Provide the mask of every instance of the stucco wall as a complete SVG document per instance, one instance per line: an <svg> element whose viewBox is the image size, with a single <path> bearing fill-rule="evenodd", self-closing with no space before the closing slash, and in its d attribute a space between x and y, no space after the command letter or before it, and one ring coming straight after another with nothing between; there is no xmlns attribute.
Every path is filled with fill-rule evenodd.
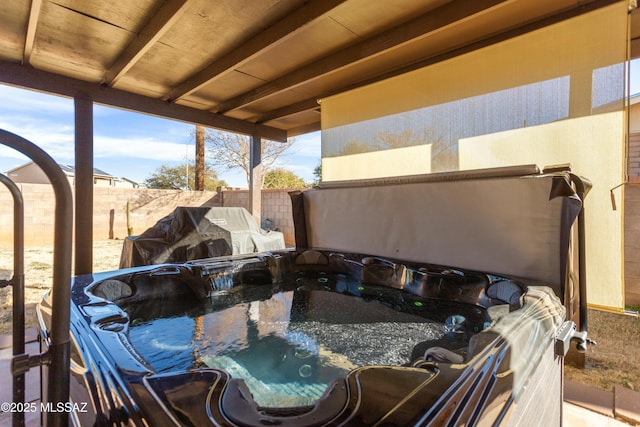
<svg viewBox="0 0 640 427"><path fill-rule="evenodd" d="M112 238L121 239L127 237L126 205L128 201L130 206L130 220L134 235L140 234L179 206L224 206L248 207L248 190L228 190L220 193L171 190L131 189L107 187L94 187L94 207L93 230L95 240ZM51 186L47 184L17 184L23 195L25 211L25 242L27 246L52 244L53 240L55 200ZM264 190L262 197L262 217L273 220L274 226L284 232L286 244L293 244L294 240L290 201L287 190ZM0 245L11 246L13 241L13 200L8 190L0 184L0 204L3 208L0 212Z"/></svg>

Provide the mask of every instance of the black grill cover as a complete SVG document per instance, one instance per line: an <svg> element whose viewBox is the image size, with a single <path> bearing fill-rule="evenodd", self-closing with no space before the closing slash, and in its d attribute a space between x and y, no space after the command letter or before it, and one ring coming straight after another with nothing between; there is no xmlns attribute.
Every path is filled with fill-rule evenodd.
<svg viewBox="0 0 640 427"><path fill-rule="evenodd" d="M125 238L119 268L127 268L136 266L175 262L229 255L285 249L283 233L261 230L247 209L236 207L225 208L197 207L177 207L172 213L158 221L155 225L138 236Z"/></svg>

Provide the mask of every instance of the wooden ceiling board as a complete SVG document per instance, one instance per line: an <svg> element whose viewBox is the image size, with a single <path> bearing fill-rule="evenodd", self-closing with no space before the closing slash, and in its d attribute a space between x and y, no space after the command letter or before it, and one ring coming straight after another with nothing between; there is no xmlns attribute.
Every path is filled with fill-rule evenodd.
<svg viewBox="0 0 640 427"><path fill-rule="evenodd" d="M481 40L489 38L498 31L508 29L520 23L513 20L506 20L502 15L510 13L509 9L498 12L492 10L492 14L483 14L478 17L449 25L433 32L427 36L385 51L377 55L370 56L360 61L332 71L317 78L307 81L295 88L300 93L315 93L319 97L326 96L337 93L336 88L346 90L376 76L392 73L400 67L422 62L428 62L428 58L437 58L444 53L463 48ZM248 104L253 107L263 111L271 107L279 108L278 93ZM549 1L546 8L521 10L522 22L538 19L548 13ZM294 97L293 102L301 100Z"/></svg>
<svg viewBox="0 0 640 427"><path fill-rule="evenodd" d="M287 129L291 129L296 128L302 126L308 126L313 123L319 121L319 116L320 114L318 110L309 110L297 114L281 118L268 122L270 126L274 126L281 127Z"/></svg>
<svg viewBox="0 0 640 427"><path fill-rule="evenodd" d="M194 56L192 73L207 65L226 53L241 46L242 42L254 34L258 33L271 23L277 20L300 4L300 0L279 1L229 0L212 2L208 0L193 0L187 11L161 39L159 44L169 45L180 51L182 55Z"/></svg>
<svg viewBox="0 0 640 427"><path fill-rule="evenodd" d="M375 33L394 27L410 19L417 12L424 13L425 4L430 9L450 1L451 0L428 0L424 1L406 0L395 2L382 2L375 8L370 7L370 0L359 0L344 3L295 34L284 42L269 50L268 55L263 55L238 68L243 72L267 80L280 76L320 57L328 55L346 46L359 42Z"/></svg>
<svg viewBox="0 0 640 427"><path fill-rule="evenodd" d="M49 2L85 15L123 29L136 33L140 32L149 19L163 4L163 0L112 0L108 1L100 0L56 0Z"/></svg>
<svg viewBox="0 0 640 427"><path fill-rule="evenodd" d="M154 98L160 98L165 93L167 86L149 81L144 75L136 75L127 73L124 77L118 80L113 86L116 89L137 94Z"/></svg>
<svg viewBox="0 0 640 427"><path fill-rule="evenodd" d="M246 33L251 31L245 23L225 19L225 9L242 6L242 2L232 1L213 3L207 0L196 0L189 5L187 11L165 35L139 59L119 81L115 87L130 87L129 80L133 79L139 82L147 80L149 86L165 95L173 87L181 83L199 70L212 62L214 58L228 52L230 44L236 44ZM260 5L260 10L278 17L282 12L268 2L251 2L255 5ZM246 8L256 12L256 6ZM288 3L295 5L297 1Z"/></svg>
<svg viewBox="0 0 640 427"><path fill-rule="evenodd" d="M364 39L387 30L445 4L453 2L450 0L399 0L391 2L379 2L375 8L370 7L370 0L355 0L344 4L328 14L330 18L347 29L359 38Z"/></svg>
<svg viewBox="0 0 640 427"><path fill-rule="evenodd" d="M239 71L266 81L272 80L316 59L338 50L344 46L352 44L359 40L352 32L328 17L323 17L298 32L299 33L270 49L266 55L259 56L238 68Z"/></svg>
<svg viewBox="0 0 640 427"><path fill-rule="evenodd" d="M26 29L28 21L30 8L28 2L0 1L0 57L18 61L22 59L24 48Z"/></svg>
<svg viewBox="0 0 640 427"><path fill-rule="evenodd" d="M187 55L180 48L161 43L157 43L147 52L116 82L114 87L122 88L127 87L134 87L139 84L153 88L153 91L159 93L160 97L167 93L174 85L178 84L202 63L202 57L198 58L192 55Z"/></svg>
<svg viewBox="0 0 640 427"><path fill-rule="evenodd" d="M68 68L70 74L80 72L84 69L92 76L95 69L101 74L118 55L120 47L128 42L132 36L130 32L115 26L50 2L43 3L34 45L34 56L31 64L56 64L56 68L61 69Z"/></svg>
<svg viewBox="0 0 640 427"><path fill-rule="evenodd" d="M225 100L261 85L265 83L265 81L238 71L234 71L225 74L217 79L215 84L209 84L194 92L187 96L186 99L204 99L209 98L216 101L211 103L212 107Z"/></svg>
<svg viewBox="0 0 640 427"><path fill-rule="evenodd" d="M402 73L518 34L536 26L528 24L543 18L565 19L567 10L576 13L611 4L614 0L408 0L382 1L356 0L51 0L33 1L29 0L0 0L0 68L6 70L0 81L45 91L38 74L19 64L27 62L36 70L47 73L48 91L69 96L69 85L76 85L104 100L101 89L112 88L119 107L173 113L181 117L196 117L198 121L232 126L228 130L245 132L260 121L294 133L319 127L316 99ZM638 11L631 14L632 56L640 55L640 20ZM282 131L265 126L264 131L281 138ZM30 19L32 3L38 19ZM60 83L52 75L70 77ZM220 112L209 116L201 110ZM17 80L6 72L25 77ZM91 91L87 84L97 85Z"/></svg>
<svg viewBox="0 0 640 427"><path fill-rule="evenodd" d="M251 121L257 120L264 115L274 110L283 109L293 104L310 99L310 98L315 99L316 93L308 92L298 89L289 89L272 96L267 99L248 104L240 108L228 112L228 114L233 114L238 111L245 112L251 117Z"/></svg>

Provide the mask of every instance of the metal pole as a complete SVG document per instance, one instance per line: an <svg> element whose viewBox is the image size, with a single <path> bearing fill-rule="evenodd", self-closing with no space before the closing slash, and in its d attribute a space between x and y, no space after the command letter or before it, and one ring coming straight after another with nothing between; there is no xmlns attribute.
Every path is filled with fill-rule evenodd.
<svg viewBox="0 0 640 427"><path fill-rule="evenodd" d="M13 277L11 281L13 296L13 323L12 327L13 341L13 356L21 355L25 353L25 319L24 296L24 203L22 195L19 189L14 182L4 175L0 173L0 180L9 190L14 200L14 233L13 237L14 249L13 260L14 264L13 273ZM25 402L25 374L13 375L13 402ZM12 414L13 427L21 427L25 425L24 412L17 411Z"/></svg>
<svg viewBox="0 0 640 427"><path fill-rule="evenodd" d="M250 143L250 172L249 195L249 210L259 226L261 223L261 198L262 176L261 153L262 155L262 140L260 135L252 135Z"/></svg>
<svg viewBox="0 0 640 427"><path fill-rule="evenodd" d="M49 367L48 394L47 399L55 405L67 403L69 398L70 370L70 339L69 335L70 319L72 234L73 218L73 200L70 186L65 175L54 160L46 153L30 141L9 132L0 129L0 143L19 151L29 157L44 171L52 185L56 199L55 212L53 267L52 307L50 342L48 353ZM47 425L55 427L68 426L68 413L62 412L47 412Z"/></svg>
<svg viewBox="0 0 640 427"><path fill-rule="evenodd" d="M196 125L195 136L195 191L204 191L205 179L204 173L205 171L205 131L204 127L200 125Z"/></svg>

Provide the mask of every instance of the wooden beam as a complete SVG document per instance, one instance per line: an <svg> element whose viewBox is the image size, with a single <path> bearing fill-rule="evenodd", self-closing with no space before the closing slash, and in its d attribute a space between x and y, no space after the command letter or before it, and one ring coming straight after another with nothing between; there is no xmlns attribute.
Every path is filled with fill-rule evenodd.
<svg viewBox="0 0 640 427"><path fill-rule="evenodd" d="M35 41L35 36L40 13L42 4L42 0L32 0L31 5L29 17L25 39L25 43L22 62L24 64L30 64L31 56L33 48Z"/></svg>
<svg viewBox="0 0 640 427"><path fill-rule="evenodd" d="M320 108L317 98L311 98L274 110L272 110L266 113L256 116L251 120L257 123L263 123L280 118L306 111Z"/></svg>
<svg viewBox="0 0 640 427"><path fill-rule="evenodd" d="M183 14L186 10L190 0L168 0L154 16L140 33L124 51L120 55L110 68L105 74L103 79L102 84L109 86L113 86L119 78L123 76L173 25Z"/></svg>
<svg viewBox="0 0 640 427"><path fill-rule="evenodd" d="M163 97L164 100L176 101L199 89L213 80L226 74L268 49L279 44L291 36L297 31L347 0L311 0L281 20L264 31L252 37L241 46L235 48L186 80Z"/></svg>
<svg viewBox="0 0 640 427"><path fill-rule="evenodd" d="M161 100L102 86L97 84L35 69L31 67L4 61L0 61L0 82L29 89L70 97L75 97L78 93L83 93L90 97L96 103L151 115L210 127L247 135L260 135L264 138L275 141L283 142L287 141L287 131L280 129L233 118L218 114L166 102Z"/></svg>
<svg viewBox="0 0 640 427"><path fill-rule="evenodd" d="M288 129L288 133L290 137L292 137L313 132L320 131L321 129L320 120L314 122L294 128Z"/></svg>
<svg viewBox="0 0 640 427"><path fill-rule="evenodd" d="M314 104L318 104L321 99L381 81L441 62L462 55L548 26L612 4L619 0L593 0L593 1L570 10L565 11L556 15L539 19L511 29L502 33L484 38L459 47L449 51L425 58L415 62L388 70L375 75L368 76L354 83L335 88L311 98L262 114L254 116L252 120L259 124L305 111L311 110ZM294 136L306 132L306 128L312 129L308 125L297 129L288 129L288 136ZM636 56L640 56L640 37L636 41L638 51ZM632 49L635 40L631 40Z"/></svg>
<svg viewBox="0 0 640 427"><path fill-rule="evenodd" d="M291 89L301 84L318 78L325 74L347 67L352 64L391 49L399 45L424 36L432 32L491 8L507 0L455 0L389 30L346 48L335 54L322 58L263 85L217 105L212 111L223 113L238 108L282 91Z"/></svg>

